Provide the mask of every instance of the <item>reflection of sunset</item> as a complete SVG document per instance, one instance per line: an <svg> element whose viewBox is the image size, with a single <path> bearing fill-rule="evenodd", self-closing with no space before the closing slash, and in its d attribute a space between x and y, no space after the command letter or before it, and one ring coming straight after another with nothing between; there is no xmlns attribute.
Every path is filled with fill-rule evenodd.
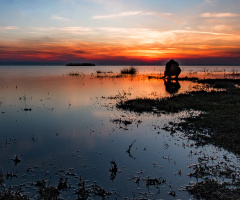
<svg viewBox="0 0 240 200"><path fill-rule="evenodd" d="M182 93L198 90L201 84L190 77L199 77L208 73L225 75L225 69L216 68L216 73L204 68L181 66L182 72L178 79L163 79L164 66L133 66L136 73L132 75L123 73L123 69L129 68L121 66L40 66L1 66L0 75L0 118L1 142L0 167L4 173L4 178L16 172L18 178L6 179L4 188L21 187L21 193L29 194L32 198L39 199L39 188L36 183L46 183L57 192L62 179L69 183L69 187L60 194L62 199L75 199L80 197L76 190L81 190L79 180L89 180L92 187L103 188L111 193L110 199L122 197L131 198L134 191L137 199L149 197L149 199L160 198L168 199L169 195L168 190L161 190L157 187L147 187L146 181L148 177L159 177L159 172L164 175L164 183L163 188L170 183L175 188L180 188L192 181L194 177L184 176L177 176L182 180L172 183L180 169L186 174L190 173L189 159L198 162L200 154L189 156L192 151L203 152L203 157L208 150L211 155L227 155L233 158L229 152L213 147L217 152L212 151L212 146L202 148L194 144L180 129L178 124L176 128L171 126L178 122L182 123L182 119L187 116L193 117L202 112L192 110L188 112L184 106L184 112L169 113L163 108L157 109L158 104L173 110L173 104L160 103L159 99ZM142 110L135 112L127 108L123 109L119 107L119 103L137 98L144 101L154 100L155 103L150 105L143 103L139 104L141 108L149 107L149 113ZM111 178L109 167L115 159L121 171L115 182ZM141 176L141 183L136 185L135 180L129 180L129 174ZM187 197L186 191L178 190L178 199ZM21 159L20 163L14 166L14 157ZM228 67L226 73L231 73L236 77L240 77L237 73L230 72ZM218 165L222 160L215 160ZM96 198L95 192L90 196ZM173 98L181 98L182 94ZM76 52L83 53L79 48ZM227 160L221 156L218 156L223 160ZM165 99L171 102L172 98ZM44 53L50 52L45 49ZM101 187L96 186L100 183ZM200 92L201 95L206 93Z"/></svg>
<svg viewBox="0 0 240 200"><path fill-rule="evenodd" d="M13 95L8 101L9 104L14 104L15 101L24 95L32 102L40 106L44 105L50 108L58 107L57 112L65 112L70 106L75 107L89 106L98 98L103 97L107 99L120 95L124 95L126 93L126 98L146 97L151 98L156 97L162 97L170 95L166 93L163 79L159 79L160 75L157 75L156 78L148 78L148 76L144 75L129 76L117 78L106 77L98 78L90 75L86 75L82 77L73 77L66 75L64 76L51 76L31 78L32 77L26 77L23 79L18 79L17 83L10 87L15 91L12 95ZM182 92L188 90L189 83L185 81L180 83L181 85ZM18 89L16 90L15 85L17 84Z"/></svg>

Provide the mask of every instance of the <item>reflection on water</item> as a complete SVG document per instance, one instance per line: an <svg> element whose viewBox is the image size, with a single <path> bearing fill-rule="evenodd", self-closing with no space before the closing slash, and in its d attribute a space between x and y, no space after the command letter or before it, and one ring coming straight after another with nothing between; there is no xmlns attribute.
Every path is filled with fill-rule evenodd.
<svg viewBox="0 0 240 200"><path fill-rule="evenodd" d="M197 155L204 151L206 155L213 155L217 152L221 155L229 153L210 147L201 147L197 148L179 132L173 135L163 129L170 120L177 120L178 115L165 115L157 116L149 114L139 115L132 113L115 109L115 103L123 98L134 98L138 97L159 98L167 97L174 93L182 93L193 89L196 84L188 81L164 81L160 79L150 79L142 75L115 78L109 77L96 78L96 74L87 73L74 77L65 74L48 74L47 70L39 76L25 76L15 72L0 74L0 131L1 135L0 144L0 169L6 174L17 175L5 180L6 184L22 184L22 188L36 195L36 189L33 183L42 179L51 180L49 185L56 185L61 177L67 178L71 188L61 194L63 198L77 198L75 191L80 178L87 179L90 185L94 183L108 191L112 191L113 198L154 198L175 199L167 193L173 190L177 193L178 198L190 198L188 193L179 189L195 179L187 176L190 170L188 164L197 163ZM19 160L16 165L16 155Z"/></svg>
<svg viewBox="0 0 240 200"><path fill-rule="evenodd" d="M178 92L181 87L181 86L178 80L176 79L165 79L164 82L166 91L171 94L174 94Z"/></svg>

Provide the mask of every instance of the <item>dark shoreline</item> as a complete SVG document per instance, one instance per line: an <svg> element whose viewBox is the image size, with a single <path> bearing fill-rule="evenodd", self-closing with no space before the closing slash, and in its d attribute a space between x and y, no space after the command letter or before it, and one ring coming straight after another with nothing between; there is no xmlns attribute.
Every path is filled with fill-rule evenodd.
<svg viewBox="0 0 240 200"><path fill-rule="evenodd" d="M240 119L239 115L240 111L240 79L205 79L203 80L192 80L206 85L199 91L190 92L185 94L174 95L168 98L160 99L151 99L143 98L121 101L117 104L117 108L139 113L147 112L160 114L163 113L177 113L181 111L186 111L190 112L191 110L200 111L200 115L182 118L182 121L178 123L169 122L170 127L166 127L166 130L170 131L173 135L177 129L185 134L198 145L202 146L210 144L227 150L237 155L240 155L240 129L239 131ZM217 165L212 165L208 163L210 158L201 158L199 163L193 167L193 171L190 175L204 180L185 187L196 199L236 199L240 198L240 191L239 187L240 181L238 178L238 169L232 170L226 161L225 166L221 166L221 162ZM220 182L221 177L228 178L232 181L229 182ZM217 89L209 92L209 88Z"/></svg>
<svg viewBox="0 0 240 200"><path fill-rule="evenodd" d="M240 79L208 79L200 80L192 79L195 81L206 84L202 90L182 94L174 95L170 97L161 99L155 99L141 98L124 101L122 101L117 104L117 108L141 113L144 112L156 112L156 110L160 113L176 113L185 110L196 110L205 112L194 118L184 118L185 122L176 124L185 132L196 130L208 129L212 139L207 137L202 143L211 143L224 148L236 154L240 155L240 137L239 139L240 131L239 129L240 121L239 115L240 111L240 88L236 87L235 84L240 84ZM209 91L209 86L218 90Z"/></svg>

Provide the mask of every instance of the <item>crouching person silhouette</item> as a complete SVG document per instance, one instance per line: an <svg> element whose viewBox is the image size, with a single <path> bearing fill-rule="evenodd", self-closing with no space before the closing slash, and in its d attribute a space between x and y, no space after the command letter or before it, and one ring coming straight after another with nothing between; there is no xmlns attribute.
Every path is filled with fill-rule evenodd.
<svg viewBox="0 0 240 200"><path fill-rule="evenodd" d="M172 59L170 61L166 63L166 66L164 74L164 78L168 77L166 78L171 79L172 76L175 76L175 79L178 79L178 77L181 72L181 70L179 66L179 63Z"/></svg>

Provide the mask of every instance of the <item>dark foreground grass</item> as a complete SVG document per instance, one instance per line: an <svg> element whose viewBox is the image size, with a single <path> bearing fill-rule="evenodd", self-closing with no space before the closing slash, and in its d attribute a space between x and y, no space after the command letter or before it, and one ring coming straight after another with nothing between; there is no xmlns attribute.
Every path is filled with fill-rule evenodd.
<svg viewBox="0 0 240 200"><path fill-rule="evenodd" d="M202 138L199 138L199 141L210 143L223 147L228 150L235 153L240 154L240 132L239 128L240 124L240 119L239 115L240 111L240 89L230 89L226 91L216 92L209 92L203 91L193 92L186 94L182 94L168 98L162 99L139 99L129 100L124 102L120 102L117 106L118 108L127 109L132 111L141 112L152 112L157 110L161 112L172 113L176 113L180 111L187 110L196 110L203 111L199 116L192 118L185 118L183 122L179 123L178 126L183 129L187 133L191 133L198 132L204 130L208 132L211 137L205 137L202 134Z"/></svg>
<svg viewBox="0 0 240 200"><path fill-rule="evenodd" d="M211 85L218 87L225 88L225 91L216 91L208 92L203 90L189 93L176 95L168 98L160 99L150 99L146 98L140 99L140 98L131 100L123 101L117 104L117 108L125 109L136 112L151 112L176 113L185 110L194 110L203 111L199 116L186 118L182 122L176 125L186 133L191 133L191 135L198 132L204 131L208 133L206 138L202 133L199 139L202 143L211 143L218 146L223 147L228 150L235 153L240 154L240 132L239 128L240 124L240 89L235 86L231 81L224 81L216 80L215 84L211 79Z"/></svg>
<svg viewBox="0 0 240 200"><path fill-rule="evenodd" d="M122 109L139 112L176 113L185 110L192 110L203 111L197 116L184 118L182 122L177 123L170 123L174 126L174 128L182 131L192 139L196 141L198 145L212 144L225 149L236 154L240 155L240 105L240 90L239 86L240 80L199 80L198 82L207 84L215 88L218 88L222 90L208 92L204 90L176 95L168 98L160 99L137 99L122 101L116 105L117 107ZM240 191L239 186L240 180L236 177L239 172L230 170L231 174L230 179L232 180L230 183L226 182L221 183L215 180L208 179L209 166L202 162L203 167L198 167L193 174L197 177L202 177L204 180L186 187L187 190L197 199L240 199ZM217 174L223 174L223 172L222 171L211 176L218 176ZM217 170L221 169L219 165L213 167L217 169ZM219 175L219 180L221 176Z"/></svg>
<svg viewBox="0 0 240 200"><path fill-rule="evenodd" d="M239 199L240 195L239 197L240 192L238 188L237 191L231 190L225 183L221 184L214 180L207 180L195 184L193 188L193 186L187 186L187 188L190 194L194 195L196 199L207 199L216 200L223 199L227 200L234 199Z"/></svg>

